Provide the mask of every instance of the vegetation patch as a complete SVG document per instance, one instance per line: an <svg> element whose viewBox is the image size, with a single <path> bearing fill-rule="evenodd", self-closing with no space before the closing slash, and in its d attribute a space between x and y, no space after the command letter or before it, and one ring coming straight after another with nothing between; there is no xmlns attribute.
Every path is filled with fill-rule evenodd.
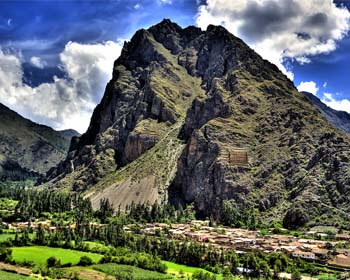
<svg viewBox="0 0 350 280"><path fill-rule="evenodd" d="M133 266L116 264L101 264L91 267L94 269L116 277L118 278L116 279L133 279L137 280L150 279L173 279L171 276L157 272L153 271L151 271L139 268Z"/></svg>
<svg viewBox="0 0 350 280"><path fill-rule="evenodd" d="M83 252L69 249L55 248L43 246L31 246L29 247L16 247L12 248L12 253L13 259L17 262L31 262L36 265L46 265L47 259L51 257L55 257L60 261L61 265L64 265L70 263L73 265L78 264L82 256L86 256L90 258L93 262L97 263L102 257L101 255L93 253L87 252Z"/></svg>
<svg viewBox="0 0 350 280"><path fill-rule="evenodd" d="M9 272L1 270L0 271L0 279L13 280L32 280L37 279L37 278L26 276L21 275L16 273Z"/></svg>
<svg viewBox="0 0 350 280"><path fill-rule="evenodd" d="M168 267L167 272L169 274L177 275L190 276L194 273L198 271L200 271L204 273L209 273L213 275L215 274L210 272L209 272L206 270L201 268L188 266L179 264L173 262L167 261L163 261L164 264ZM220 279L222 278L217 278Z"/></svg>

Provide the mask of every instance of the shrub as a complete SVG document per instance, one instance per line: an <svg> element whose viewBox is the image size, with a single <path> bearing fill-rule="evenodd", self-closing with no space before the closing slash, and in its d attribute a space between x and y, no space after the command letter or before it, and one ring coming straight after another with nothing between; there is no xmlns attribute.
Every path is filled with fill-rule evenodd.
<svg viewBox="0 0 350 280"><path fill-rule="evenodd" d="M215 280L216 278L216 276L214 275L209 274L211 273L207 273L200 271L195 271L192 276L192 279L195 280Z"/></svg>
<svg viewBox="0 0 350 280"><path fill-rule="evenodd" d="M78 265L83 266L88 266L93 264L93 262L91 258L87 256L82 256L80 259L80 260L78 264Z"/></svg>
<svg viewBox="0 0 350 280"><path fill-rule="evenodd" d="M47 267L60 267L60 260L53 256L51 257L49 257L46 262L47 263Z"/></svg>
<svg viewBox="0 0 350 280"><path fill-rule="evenodd" d="M12 258L12 250L10 248L0 247L0 261L6 262L10 262Z"/></svg>

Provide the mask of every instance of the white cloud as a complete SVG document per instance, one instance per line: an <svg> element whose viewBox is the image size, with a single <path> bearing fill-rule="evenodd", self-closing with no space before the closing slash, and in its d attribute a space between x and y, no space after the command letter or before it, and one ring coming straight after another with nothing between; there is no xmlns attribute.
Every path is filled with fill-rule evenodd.
<svg viewBox="0 0 350 280"><path fill-rule="evenodd" d="M80 132L84 132L88 126L93 109L100 100L103 94L106 84L111 77L114 60L119 56L121 49L121 43L109 41L101 44L81 44L73 42L67 43L64 50L60 55L62 70L66 72L66 78L60 78L54 77L54 82L50 83L45 83L33 88L23 83L23 74L21 56L10 54L6 54L0 50L0 102L8 106L24 116L29 118L37 122L46 124L58 129L74 128Z"/></svg>
<svg viewBox="0 0 350 280"><path fill-rule="evenodd" d="M297 87L298 91L303 91L311 93L314 95L316 95L319 90L315 82L311 81L305 82L302 81Z"/></svg>
<svg viewBox="0 0 350 280"><path fill-rule="evenodd" d="M35 56L34 56L30 58L30 63L34 66L38 68L42 69L46 66L46 62L40 59L42 58Z"/></svg>
<svg viewBox="0 0 350 280"><path fill-rule="evenodd" d="M337 7L332 0L325 0L321 1L317 0L293 0L295 1L285 0L207 0L206 4L199 6L196 21L198 26L204 29L210 24L220 24L224 26L231 32L244 40L263 57L275 64L292 79L292 73L283 66L283 60L287 58L295 59L300 63L309 63L312 56L318 54L331 52L336 49L336 42L344 37L349 29L350 12L345 8Z"/></svg>
<svg viewBox="0 0 350 280"><path fill-rule="evenodd" d="M157 0L158 4L170 4L168 5L172 4L172 0Z"/></svg>
<svg viewBox="0 0 350 280"><path fill-rule="evenodd" d="M327 82L328 81L324 82L323 87L324 88L328 87L327 86Z"/></svg>
<svg viewBox="0 0 350 280"><path fill-rule="evenodd" d="M138 3L133 6L135 10L137 10L143 7L142 6L140 3Z"/></svg>
<svg viewBox="0 0 350 280"><path fill-rule="evenodd" d="M343 111L350 113L350 100L346 99L343 99L339 100L335 99L333 94L325 92L321 101L330 107L336 110Z"/></svg>

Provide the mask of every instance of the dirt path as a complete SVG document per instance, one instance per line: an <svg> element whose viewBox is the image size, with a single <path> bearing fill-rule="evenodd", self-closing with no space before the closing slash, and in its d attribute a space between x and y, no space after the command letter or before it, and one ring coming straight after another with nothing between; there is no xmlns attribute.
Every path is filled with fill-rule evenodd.
<svg viewBox="0 0 350 280"><path fill-rule="evenodd" d="M22 275L27 275L27 276L31 274L32 272L33 271L29 268L21 267L5 263L1 262L0 263L0 270L4 270L8 271L15 272Z"/></svg>

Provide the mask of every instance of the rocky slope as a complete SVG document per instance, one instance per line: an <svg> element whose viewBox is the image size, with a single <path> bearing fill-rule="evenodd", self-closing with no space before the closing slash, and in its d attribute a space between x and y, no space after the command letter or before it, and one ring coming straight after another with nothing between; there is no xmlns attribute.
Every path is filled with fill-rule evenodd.
<svg viewBox="0 0 350 280"><path fill-rule="evenodd" d="M0 103L0 177L3 177L16 180L43 175L51 168L56 165L65 158L67 152L69 147L72 135L79 136L77 132L69 130L60 132L56 131L49 127L31 122Z"/></svg>
<svg viewBox="0 0 350 280"><path fill-rule="evenodd" d="M311 93L307 92L303 92L304 95L308 98L310 102L314 104L314 105L329 122L338 128L346 132L346 133L350 133L350 114L344 111L338 111L331 108L325 104L317 97Z"/></svg>
<svg viewBox="0 0 350 280"><path fill-rule="evenodd" d="M286 227L298 227L310 221L325 220L337 213L340 221L348 219L350 182L350 167L349 138L343 133L332 127L304 95L298 92L291 81L273 65L259 56L242 41L220 26L208 26L206 32L192 26L183 29L167 19L147 30L139 30L123 48L121 55L114 63L113 78L108 84L102 102L95 108L88 131L79 138L73 139L67 159L49 173L46 186L56 189L65 189L82 192L90 198L96 208L101 198L109 198L116 208L135 202L169 202L179 204L194 203L198 214L203 217L211 216L220 218L223 201L229 201L241 212L247 209L256 209L264 221L282 221Z"/></svg>

